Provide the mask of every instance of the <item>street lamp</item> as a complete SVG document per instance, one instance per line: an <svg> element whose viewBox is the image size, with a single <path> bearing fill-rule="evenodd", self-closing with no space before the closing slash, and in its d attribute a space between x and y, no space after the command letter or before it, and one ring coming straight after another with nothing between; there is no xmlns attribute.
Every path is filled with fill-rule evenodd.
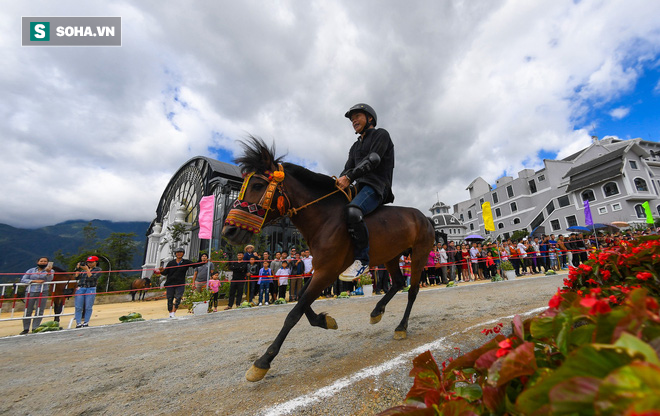
<svg viewBox="0 0 660 416"><path fill-rule="evenodd" d="M108 292L109 288L109 283L112 269L111 268L111 264L108 258L102 255L99 256L105 259L108 264L109 269L108 271L108 275L106 285L106 292Z"/></svg>

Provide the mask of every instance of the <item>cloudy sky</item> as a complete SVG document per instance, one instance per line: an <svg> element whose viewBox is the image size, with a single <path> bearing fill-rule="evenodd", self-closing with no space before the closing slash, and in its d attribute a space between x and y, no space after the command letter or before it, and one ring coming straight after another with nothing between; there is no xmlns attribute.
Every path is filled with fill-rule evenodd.
<svg viewBox="0 0 660 416"><path fill-rule="evenodd" d="M427 210L438 199L450 205L469 197L465 187L478 175L491 183L504 174L543 166L543 158L563 157L589 144L590 135L660 140L660 67L660 1L549 1L499 0L429 1L192 1L164 2L3 1L0 15L2 66L0 73L0 136L3 150L0 160L0 222L22 227L43 226L70 219L153 220L158 200L173 173L187 160L201 154L229 162L239 148L236 141L252 133L275 143L280 153L288 153L287 160L334 176L340 173L355 135L343 114L353 104L366 101L378 111L379 125L389 131L396 146L395 203ZM123 46L119 47L20 47L21 16L122 16Z"/></svg>

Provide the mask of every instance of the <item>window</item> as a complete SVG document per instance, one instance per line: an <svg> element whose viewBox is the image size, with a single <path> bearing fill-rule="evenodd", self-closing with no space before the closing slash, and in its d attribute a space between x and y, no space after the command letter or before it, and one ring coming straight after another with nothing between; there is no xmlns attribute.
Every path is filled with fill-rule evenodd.
<svg viewBox="0 0 660 416"><path fill-rule="evenodd" d="M468 211L468 219L472 219L472 212L470 211Z"/></svg>
<svg viewBox="0 0 660 416"><path fill-rule="evenodd" d="M587 200L591 202L591 201L595 201L595 196L593 191L591 190L585 190L581 195L583 201Z"/></svg>
<svg viewBox="0 0 660 416"><path fill-rule="evenodd" d="M508 187L507 185L506 191L507 189L507 194L510 198L514 196L514 194L513 189L511 185L509 185Z"/></svg>
<svg viewBox="0 0 660 416"><path fill-rule="evenodd" d="M577 226L577 220L575 215L570 216L566 217L566 221L568 225L568 227Z"/></svg>
<svg viewBox="0 0 660 416"><path fill-rule="evenodd" d="M634 184L637 191L640 192L648 192L648 188L646 183L647 182L640 178L635 178L634 180Z"/></svg>
<svg viewBox="0 0 660 416"><path fill-rule="evenodd" d="M504 228L504 224L502 223L498 223L498 229L502 229Z"/></svg>
<svg viewBox="0 0 660 416"><path fill-rule="evenodd" d="M603 187L603 192L606 198L607 197L613 196L619 194L618 185L614 182L607 182Z"/></svg>
<svg viewBox="0 0 660 416"><path fill-rule="evenodd" d="M602 215L607 213L607 207L600 207L598 208L598 212L601 216Z"/></svg>
<svg viewBox="0 0 660 416"><path fill-rule="evenodd" d="M570 205L569 197L566 195L558 198L557 200L560 208L563 207Z"/></svg>
<svg viewBox="0 0 660 416"><path fill-rule="evenodd" d="M516 212L517 210L517 206L516 202L511 202L513 203L510 203L511 212Z"/></svg>
<svg viewBox="0 0 660 416"><path fill-rule="evenodd" d="M501 210L500 208L496 208L495 210L495 214L498 219L501 215Z"/></svg>
<svg viewBox="0 0 660 416"><path fill-rule="evenodd" d="M460 218L459 216L460 221L464 221L464 218L463 214L460 214Z"/></svg>
<svg viewBox="0 0 660 416"><path fill-rule="evenodd" d="M498 197L497 193L493 193L492 195L493 203L496 204L498 203Z"/></svg>
<svg viewBox="0 0 660 416"><path fill-rule="evenodd" d="M472 223L470 223L470 230L474 230L474 224Z"/></svg>
<svg viewBox="0 0 660 416"><path fill-rule="evenodd" d="M479 203L481 208L482 205L483 207L484 202L484 198L480 198Z"/></svg>
<svg viewBox="0 0 660 416"><path fill-rule="evenodd" d="M520 223L520 219L518 218L514 218L512 222L515 226L515 224L519 224Z"/></svg>
<svg viewBox="0 0 660 416"><path fill-rule="evenodd" d="M533 179L528 182L530 190L530 191L532 194L537 192L537 189L535 181Z"/></svg>
<svg viewBox="0 0 660 416"><path fill-rule="evenodd" d="M551 220L551 227L553 231L556 231L560 229L561 228L559 220L555 219L553 220Z"/></svg>
<svg viewBox="0 0 660 416"><path fill-rule="evenodd" d="M550 202L546 207L547 214L550 215L555 209L555 207L553 201L550 201Z"/></svg>
<svg viewBox="0 0 660 416"><path fill-rule="evenodd" d="M656 209L658 213L659 216L660 214L660 206L659 204L656 208Z"/></svg>
<svg viewBox="0 0 660 416"><path fill-rule="evenodd" d="M630 167L635 170L639 169L638 168L636 161L630 160L629 163L630 163Z"/></svg>
<svg viewBox="0 0 660 416"><path fill-rule="evenodd" d="M621 203L614 203L616 204L612 204L611 207L612 211L618 211L622 209L621 205L619 204Z"/></svg>
<svg viewBox="0 0 660 416"><path fill-rule="evenodd" d="M545 176L543 175L539 175L538 180L540 182L545 180Z"/></svg>
<svg viewBox="0 0 660 416"><path fill-rule="evenodd" d="M639 218L646 218L646 214L644 209L642 205L641 204L637 204L636 206L635 204L635 211L638 219Z"/></svg>
<svg viewBox="0 0 660 416"><path fill-rule="evenodd" d="M434 219L434 222L437 226L438 224L438 220L436 219Z"/></svg>
<svg viewBox="0 0 660 416"><path fill-rule="evenodd" d="M533 230L542 224L544 220L544 216L542 212L530 223L530 228Z"/></svg>

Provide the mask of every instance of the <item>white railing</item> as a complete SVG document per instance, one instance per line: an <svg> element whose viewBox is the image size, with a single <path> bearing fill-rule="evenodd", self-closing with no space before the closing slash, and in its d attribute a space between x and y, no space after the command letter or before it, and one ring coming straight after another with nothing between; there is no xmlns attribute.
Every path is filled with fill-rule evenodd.
<svg viewBox="0 0 660 416"><path fill-rule="evenodd" d="M55 281L39 283L10 283L0 284L0 311L5 301L11 301L12 305L9 318L0 318L0 322L40 318L51 318L65 316L74 316L74 313L66 313L54 314L53 308L54 306L54 298L50 303L50 314L39 316L41 302L37 302L36 309L33 316L26 316L27 310L27 303L31 294L28 288L33 285L42 285L38 297L44 297L44 285L67 284L72 282L76 282L76 280L68 280L64 281ZM23 300L25 307L23 312L23 316L15 317L16 304L19 300ZM26 287L26 291L24 296L20 298L16 296L18 287ZM6 298L5 296L9 287L14 288L14 296L10 298ZM72 327L73 317L69 323L68 328ZM45 297L49 297L53 295L47 293Z"/></svg>

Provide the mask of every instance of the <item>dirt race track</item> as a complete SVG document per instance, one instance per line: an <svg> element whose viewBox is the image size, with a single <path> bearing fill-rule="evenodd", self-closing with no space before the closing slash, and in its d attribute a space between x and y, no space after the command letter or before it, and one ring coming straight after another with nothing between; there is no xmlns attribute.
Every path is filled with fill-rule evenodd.
<svg viewBox="0 0 660 416"><path fill-rule="evenodd" d="M396 341L391 338L405 308L407 294L399 294L390 302L381 323L369 325L369 315L380 296L318 301L312 306L316 312L327 312L338 321L337 331L312 328L304 317L291 332L265 379L257 383L246 382L244 373L274 339L293 304L228 311L199 316L186 315L173 319L162 318L139 322L0 338L0 354L3 362L1 414L20 415L91 415L217 414L224 415L371 415L401 402L412 384L409 374L412 358L430 348L438 362L457 354L456 347L466 352L487 341L481 330L503 321L506 329L513 315L538 313L562 284L562 275L482 284L465 284L455 288L437 288L421 291L413 308L406 340Z"/></svg>

